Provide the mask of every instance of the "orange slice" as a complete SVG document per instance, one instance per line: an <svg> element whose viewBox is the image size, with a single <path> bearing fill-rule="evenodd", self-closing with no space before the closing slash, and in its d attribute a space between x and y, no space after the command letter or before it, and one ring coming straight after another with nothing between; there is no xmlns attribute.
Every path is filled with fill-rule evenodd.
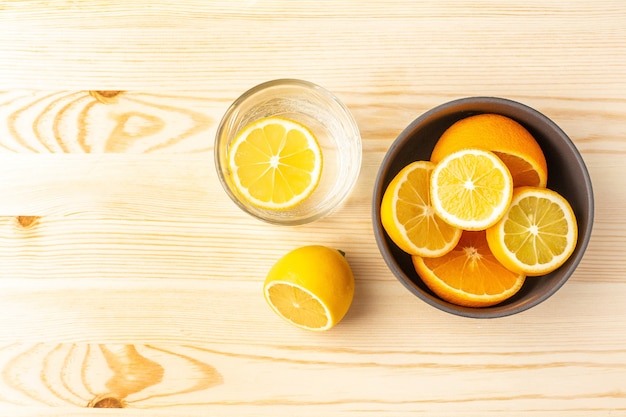
<svg viewBox="0 0 626 417"><path fill-rule="evenodd" d="M510 173L502 161L491 152L478 149L465 149L453 153L447 156L437 164L431 175L431 195L432 205L436 213L445 221L455 227L465 230L484 230L497 222L505 213L511 200L513 185Z"/></svg>
<svg viewBox="0 0 626 417"><path fill-rule="evenodd" d="M244 198L255 206L270 210L287 210L303 202L316 188L320 180L322 169L322 153L318 142L310 130L298 122L280 117L268 117L253 122L245 127L237 136L229 147L228 164L235 187Z"/></svg>
<svg viewBox="0 0 626 417"><path fill-rule="evenodd" d="M514 191L510 208L503 218L495 225L487 230L487 238L491 249L496 257L509 269L532 276L543 275L556 269L564 263L571 255L576 247L578 230L575 216L569 202L556 192L545 188L527 187L520 187Z"/></svg>
<svg viewBox="0 0 626 417"><path fill-rule="evenodd" d="M545 187L547 183L547 164L542 149L530 132L517 122L507 117L496 114L480 114L459 120L446 130L436 143L431 155L431 161L437 163L453 152L466 148L478 148L491 151L501 158L511 173L514 187L525 186L532 186Z"/></svg>
<svg viewBox="0 0 626 417"><path fill-rule="evenodd" d="M458 305L472 307L485 307L497 304L509 298L518 292L525 280L525 275L511 272L498 261L490 251L485 235L486 231L465 231L456 247L446 255L436 258L425 258L416 256L412 258L416 271L428 287L441 298L447 301Z"/></svg>
<svg viewBox="0 0 626 417"><path fill-rule="evenodd" d="M461 230L446 223L437 216L432 208L430 196L430 175L435 165L427 161L418 161L410 164L400 171L386 188L381 204L381 221L384 228L391 239L396 245L409 254L432 257L442 255L452 250L460 238Z"/></svg>

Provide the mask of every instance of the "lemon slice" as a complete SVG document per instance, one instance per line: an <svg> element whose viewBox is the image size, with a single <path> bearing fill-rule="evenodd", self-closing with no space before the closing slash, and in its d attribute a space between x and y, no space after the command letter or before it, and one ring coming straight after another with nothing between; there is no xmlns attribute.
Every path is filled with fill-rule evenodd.
<svg viewBox="0 0 626 417"><path fill-rule="evenodd" d="M443 220L454 226L464 230L485 230L500 220L508 208L512 196L513 182L510 172L504 163L494 153L478 149L465 149L452 153L441 160L436 166L431 176L431 199L434 210Z"/></svg>
<svg viewBox="0 0 626 417"><path fill-rule="evenodd" d="M322 169L322 152L317 140L309 129L296 121L280 117L267 117L253 122L243 128L229 147L228 163L234 185L241 195L254 206L270 210L286 210L297 206L313 193L320 180Z"/></svg>
<svg viewBox="0 0 626 417"><path fill-rule="evenodd" d="M446 223L437 216L432 208L430 196L430 176L435 165L427 161L417 161L408 165L397 174L386 188L381 204L381 222L387 233L395 244L409 254L430 257L442 256L453 249L461 237L461 230Z"/></svg>
<svg viewBox="0 0 626 417"><path fill-rule="evenodd" d="M499 261L511 270L524 273L530 276L544 275L558 268L570 257L576 247L578 230L575 216L571 207L567 200L555 191L543 188L529 187L520 187L515 189L510 208L502 219L495 225L487 230L487 240L493 253Z"/></svg>

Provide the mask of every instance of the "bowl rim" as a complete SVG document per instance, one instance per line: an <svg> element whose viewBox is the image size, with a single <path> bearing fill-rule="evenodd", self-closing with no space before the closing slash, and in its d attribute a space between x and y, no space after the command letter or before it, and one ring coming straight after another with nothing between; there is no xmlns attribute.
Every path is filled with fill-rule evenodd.
<svg viewBox="0 0 626 417"><path fill-rule="evenodd" d="M491 96L470 96L449 101L436 106L423 113L411 122L396 138L388 149L381 163L375 179L372 197L372 223L375 239L380 252L387 266L396 278L412 293L423 301L439 310L459 316L470 318L499 318L521 313L545 301L557 292L572 275L583 257L589 242L592 232L594 220L594 199L591 178L585 163L579 151L571 139L556 123L539 111L525 104L506 98ZM471 106L482 106L492 104L500 105L533 117L549 127L563 140L576 160L583 174L584 184L580 184L588 195L586 207L588 220L584 229L579 231L578 249L569 265L560 267L565 269L561 278L548 290L524 303L520 303L513 307L501 304L489 307L467 307L455 305L426 292L417 286L405 273L393 257L389 255L389 245L380 219L380 204L384 191L383 180L387 175L388 167L397 156L405 142L411 137L415 130L426 124L433 117L441 113L456 108L460 111L466 111L480 113L485 111L471 109Z"/></svg>

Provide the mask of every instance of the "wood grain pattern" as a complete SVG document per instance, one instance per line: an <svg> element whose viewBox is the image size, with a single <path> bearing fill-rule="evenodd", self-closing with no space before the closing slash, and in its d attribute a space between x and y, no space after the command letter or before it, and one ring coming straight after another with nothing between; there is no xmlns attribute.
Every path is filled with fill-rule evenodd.
<svg viewBox="0 0 626 417"><path fill-rule="evenodd" d="M3 357L9 359L4 365L3 379L6 383L2 399L11 404L43 404L49 406L69 405L93 408L124 408L151 399L182 396L191 392L201 391L223 383L222 376L212 367L185 354L151 346L119 345L52 345L39 344L32 346L11 345L2 350ZM178 370L174 375L165 375L165 367Z"/></svg>
<svg viewBox="0 0 626 417"><path fill-rule="evenodd" d="M208 132L217 122L206 114L206 108L194 109L194 98L181 98L116 91L62 92L20 91L12 90L0 93L0 116L4 122L0 131L3 136L2 147L4 152L66 153L142 153L165 152L200 152L208 150L212 145L212 137Z"/></svg>
<svg viewBox="0 0 626 417"><path fill-rule="evenodd" d="M438 2L402 1L137 1L12 0L0 2L0 416L236 416L328 415L601 416L626 414L626 256L626 191L624 173L626 159L626 6L621 0L529 1L517 4L491 0ZM497 95L524 102L556 121L581 151L593 179L596 209L595 227L585 258L570 281L548 301L520 315L494 320L469 320L438 312L413 296L391 275L376 247L370 221L372 188L383 156L399 132L421 113L448 100L471 95ZM311 225L283 228L261 223L239 212L220 187L213 162L213 141L219 120L234 98L255 84L279 77L304 78L327 87L349 106L361 130L364 154L360 177L350 198L334 214ZM314 334L287 326L266 306L261 293L263 278L274 261L289 249L312 242L344 249L357 279L354 303L344 321L328 333Z"/></svg>

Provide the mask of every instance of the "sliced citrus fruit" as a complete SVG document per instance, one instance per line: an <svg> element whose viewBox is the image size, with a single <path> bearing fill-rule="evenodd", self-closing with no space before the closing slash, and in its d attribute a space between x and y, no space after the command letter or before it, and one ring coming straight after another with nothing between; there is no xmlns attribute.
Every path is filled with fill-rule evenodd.
<svg viewBox="0 0 626 417"><path fill-rule="evenodd" d="M234 184L242 196L252 204L263 209L278 210L290 209L305 200L318 185L322 170L322 152L316 139L310 130L298 122L280 117L268 117L253 122L242 129L229 147L228 164Z"/></svg>
<svg viewBox="0 0 626 417"><path fill-rule="evenodd" d="M490 251L485 235L486 231L464 231L459 243L452 251L441 257L436 258L412 257L416 271L428 287L437 295L448 302L467 307L485 307L497 304L509 298L519 291L525 280L525 275L512 272L500 263Z"/></svg>
<svg viewBox="0 0 626 417"><path fill-rule="evenodd" d="M527 275L534 276L546 274L558 268L570 257L576 247L578 231L576 218L570 205L567 200L555 191L543 188L531 187L522 187L515 189L509 210L497 224L487 230L487 237L491 250L501 263L513 271L523 272Z"/></svg>
<svg viewBox="0 0 626 417"><path fill-rule="evenodd" d="M298 248L288 253L276 262L267 275L264 285L264 297L274 312L288 322L303 329L319 331L328 330L339 322L346 314L353 300L354 288L354 279L350 266L342 253L337 250L319 245L312 245Z"/></svg>
<svg viewBox="0 0 626 417"><path fill-rule="evenodd" d="M465 230L484 230L497 222L505 213L511 200L513 187L511 175L504 163L493 153L478 149L463 149L447 156L437 164L431 175L431 195L432 205L436 213L445 221L453 226Z"/></svg>
<svg viewBox="0 0 626 417"><path fill-rule="evenodd" d="M431 161L436 163L440 161L446 156L456 151L466 148L478 148L491 151L501 158L511 173L513 179L514 187L525 186L534 186L545 187L547 183L547 165L544 153L532 134L518 122L505 116L494 114L481 114L462 119L456 122L444 132L437 142L431 154Z"/></svg>
<svg viewBox="0 0 626 417"><path fill-rule="evenodd" d="M437 216L432 208L430 196L430 175L435 165L427 161L416 161L403 168L392 180L386 189L381 202L381 221L384 228L391 239L398 247L410 254L431 257L440 256L452 250L460 238L461 230L446 223Z"/></svg>

